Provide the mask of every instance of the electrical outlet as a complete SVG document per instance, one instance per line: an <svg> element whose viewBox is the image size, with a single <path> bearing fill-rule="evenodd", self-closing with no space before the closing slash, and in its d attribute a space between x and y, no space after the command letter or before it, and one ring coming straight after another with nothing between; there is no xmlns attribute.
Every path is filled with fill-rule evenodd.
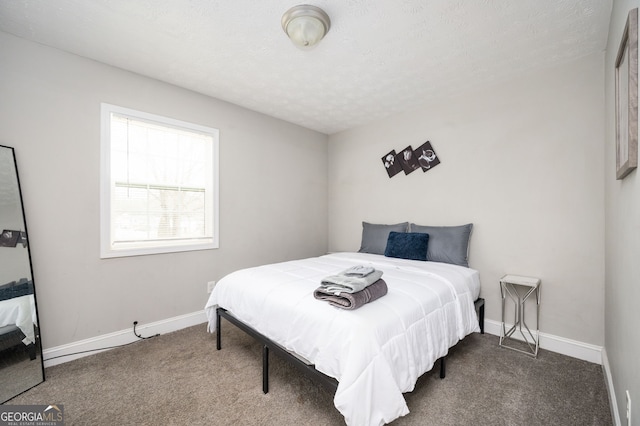
<svg viewBox="0 0 640 426"><path fill-rule="evenodd" d="M211 281L207 283L207 292L210 293L212 292L216 284L216 281Z"/></svg>
<svg viewBox="0 0 640 426"><path fill-rule="evenodd" d="M631 400L629 390L626 390L626 409L627 425L629 426L632 424L631 419Z"/></svg>

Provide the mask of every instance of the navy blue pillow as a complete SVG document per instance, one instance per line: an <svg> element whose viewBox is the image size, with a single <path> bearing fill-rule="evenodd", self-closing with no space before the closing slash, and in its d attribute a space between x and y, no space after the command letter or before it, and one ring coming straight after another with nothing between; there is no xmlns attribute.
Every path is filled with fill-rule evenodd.
<svg viewBox="0 0 640 426"><path fill-rule="evenodd" d="M404 233L396 232L390 232L388 238L384 255L388 257L402 258L405 259L427 261L427 256L429 234L423 233L416 233L408 232Z"/></svg>

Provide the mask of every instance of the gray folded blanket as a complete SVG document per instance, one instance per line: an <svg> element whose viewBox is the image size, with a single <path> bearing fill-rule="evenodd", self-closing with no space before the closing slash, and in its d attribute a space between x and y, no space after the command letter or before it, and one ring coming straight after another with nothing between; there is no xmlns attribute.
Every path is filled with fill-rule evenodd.
<svg viewBox="0 0 640 426"><path fill-rule="evenodd" d="M344 292L337 294L333 292L329 292L322 286L318 288L314 291L314 297L319 300L327 301L330 305L349 310L357 309L367 303L374 301L387 294L388 289L386 283L383 279L378 279L377 281L360 291L352 293Z"/></svg>
<svg viewBox="0 0 640 426"><path fill-rule="evenodd" d="M335 293L342 292L354 293L362 290L375 282L381 278L383 274L383 271L376 270L364 276L352 275L345 275L350 270L347 270L340 273L340 274L328 276L322 279L321 283L321 287L328 292L335 294Z"/></svg>

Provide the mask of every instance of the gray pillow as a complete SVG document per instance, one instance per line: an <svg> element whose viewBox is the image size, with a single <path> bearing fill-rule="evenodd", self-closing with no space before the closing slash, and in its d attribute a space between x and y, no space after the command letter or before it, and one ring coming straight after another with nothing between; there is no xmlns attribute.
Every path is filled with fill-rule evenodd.
<svg viewBox="0 0 640 426"><path fill-rule="evenodd" d="M385 224L374 224L363 222L362 223L363 228L361 246L358 252L366 253L379 254L384 255L387 244L388 237L390 232L407 232L409 223L407 222L389 225Z"/></svg>
<svg viewBox="0 0 640 426"><path fill-rule="evenodd" d="M429 234L429 238L427 256L427 261L433 261L453 264L468 267L468 255L469 241L473 225L469 224L458 226L423 226L410 223L409 232L424 233Z"/></svg>

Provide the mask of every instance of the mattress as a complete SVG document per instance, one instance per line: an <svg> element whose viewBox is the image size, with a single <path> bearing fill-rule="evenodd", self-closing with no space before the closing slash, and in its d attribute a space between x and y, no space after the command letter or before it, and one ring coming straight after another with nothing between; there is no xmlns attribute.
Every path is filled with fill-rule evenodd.
<svg viewBox="0 0 640 426"><path fill-rule="evenodd" d="M418 378L433 367L435 361L446 355L449 349L468 334L480 331L473 303L480 291L479 273L473 269L445 263L414 261L363 253L334 253L320 257L291 261L245 269L229 274L218 282L205 307L211 333L215 330L216 307L222 307L246 324L288 350L312 362L317 370L339 381L333 401L348 425L382 425L409 413L403 393L412 391ZM334 307L313 297L313 292L325 276L336 274L354 265L367 265L383 271L389 291L386 296L352 311Z"/></svg>

